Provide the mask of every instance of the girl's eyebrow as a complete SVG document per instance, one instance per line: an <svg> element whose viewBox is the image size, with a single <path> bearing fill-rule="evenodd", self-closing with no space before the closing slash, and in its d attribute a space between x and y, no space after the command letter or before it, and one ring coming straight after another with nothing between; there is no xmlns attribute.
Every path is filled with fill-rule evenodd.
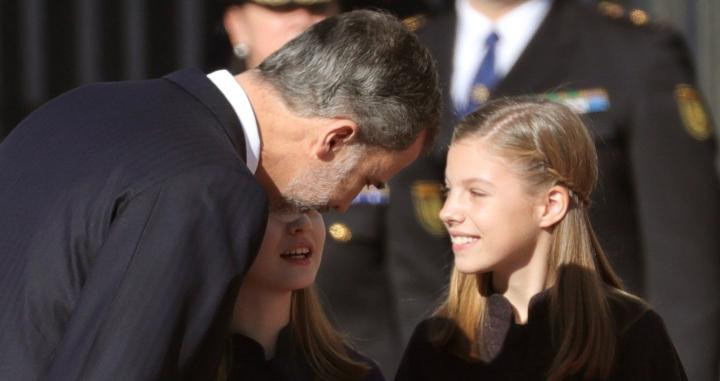
<svg viewBox="0 0 720 381"><path fill-rule="evenodd" d="M494 184L488 180L482 178L476 177L472 177L474 178L468 178L463 180L461 183L465 185L476 183L479 183L491 188L495 188Z"/></svg>

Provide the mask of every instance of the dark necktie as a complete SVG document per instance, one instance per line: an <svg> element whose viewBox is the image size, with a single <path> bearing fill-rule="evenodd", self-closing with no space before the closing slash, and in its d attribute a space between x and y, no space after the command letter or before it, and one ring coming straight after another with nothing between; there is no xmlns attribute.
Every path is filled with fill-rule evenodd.
<svg viewBox="0 0 720 381"><path fill-rule="evenodd" d="M496 73L495 68L495 63L496 45L499 39L498 34L493 30L485 40L486 53L475 75L466 106L458 111L458 116L461 118L472 112L489 98L490 92L494 89L500 78Z"/></svg>

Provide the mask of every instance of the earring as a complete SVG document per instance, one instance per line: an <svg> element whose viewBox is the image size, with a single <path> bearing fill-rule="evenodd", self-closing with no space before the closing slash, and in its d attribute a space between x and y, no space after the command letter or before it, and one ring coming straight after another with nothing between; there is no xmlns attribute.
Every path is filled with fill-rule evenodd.
<svg viewBox="0 0 720 381"><path fill-rule="evenodd" d="M234 45L232 49L235 56L240 59L244 59L248 56L249 52L249 48L247 44L242 42L239 43Z"/></svg>

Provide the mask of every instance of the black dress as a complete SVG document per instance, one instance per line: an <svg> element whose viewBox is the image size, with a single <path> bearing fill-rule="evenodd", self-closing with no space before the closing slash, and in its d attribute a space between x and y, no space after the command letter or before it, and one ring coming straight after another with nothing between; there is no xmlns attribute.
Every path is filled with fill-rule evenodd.
<svg viewBox="0 0 720 381"><path fill-rule="evenodd" d="M306 381L315 380L313 371L301 352L294 349L291 340L291 329L287 326L279 333L276 345L276 352L273 358L266 360L263 347L256 341L246 336L238 334L233 336L233 344L232 364L228 381L250 380L255 381ZM358 381L381 381L385 380L377 365L371 360L355 351L348 349L351 356L356 360L366 363L370 368L367 374Z"/></svg>
<svg viewBox="0 0 720 381"><path fill-rule="evenodd" d="M549 299L547 291L534 296L530 303L528 324L515 324L511 305L503 296L496 294L489 297L488 338L492 361L467 361L451 353L447 345L437 346L428 339L428 335L435 325L448 323L440 318L426 319L418 325L406 350L396 377L395 381L417 380L545 380L555 354L549 327ZM640 302L625 296L614 295L610 300L611 311L617 327L618 337L614 367L608 380L644 380L663 381L687 380L684 370L659 315L651 309Z"/></svg>

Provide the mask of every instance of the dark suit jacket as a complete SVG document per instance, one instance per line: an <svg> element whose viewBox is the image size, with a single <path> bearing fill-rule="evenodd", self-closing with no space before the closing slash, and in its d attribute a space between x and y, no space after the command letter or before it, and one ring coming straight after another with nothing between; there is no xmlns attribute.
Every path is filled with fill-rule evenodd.
<svg viewBox="0 0 720 381"><path fill-rule="evenodd" d="M198 70L183 70L157 80L90 85L71 91L42 106L21 123L0 146L0 315L0 380L209 380L214 376L229 324L237 285L255 255L263 235L267 217L266 196L245 165L245 149L242 128L235 113L220 91Z"/></svg>
<svg viewBox="0 0 720 381"><path fill-rule="evenodd" d="M679 91L684 84L695 85L695 77L689 53L680 35L670 28L652 23L639 26L627 19L606 16L573 0L556 0L546 18L514 66L493 93L492 97L597 89L607 92L610 107L605 111L584 114L597 145L600 169L599 187L592 197L591 217L598 236L611 261L630 290L647 297L666 322L691 379L716 379L720 331L720 298L707 298L708 292L720 288L720 188L713 165L715 150L714 137L696 138L691 133L693 127L702 127L699 120L682 116L680 111L702 106L683 97ZM390 272L399 298L416 303L400 305L399 314L406 338L421 313L428 311L444 284L441 277L443 265L437 262L449 251L447 239L440 235L431 235L421 222L420 203L413 191L419 182L442 184L444 176L444 152L439 152L436 158L420 159L392 180L387 222ZM447 146L455 122L449 97L456 17L449 14L430 21L418 34L437 60L447 104L440 146Z"/></svg>

